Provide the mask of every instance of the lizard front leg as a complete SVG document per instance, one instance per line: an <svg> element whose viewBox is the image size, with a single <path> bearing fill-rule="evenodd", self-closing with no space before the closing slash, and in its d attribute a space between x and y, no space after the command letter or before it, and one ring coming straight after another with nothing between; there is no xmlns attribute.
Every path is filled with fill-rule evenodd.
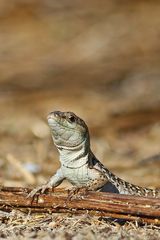
<svg viewBox="0 0 160 240"><path fill-rule="evenodd" d="M65 178L61 170L62 169L58 169L55 175L52 176L47 183L44 184L35 188L28 194L27 198L30 197L34 197L36 193L41 192L39 193L43 193L48 189L56 187L61 184L61 183Z"/></svg>

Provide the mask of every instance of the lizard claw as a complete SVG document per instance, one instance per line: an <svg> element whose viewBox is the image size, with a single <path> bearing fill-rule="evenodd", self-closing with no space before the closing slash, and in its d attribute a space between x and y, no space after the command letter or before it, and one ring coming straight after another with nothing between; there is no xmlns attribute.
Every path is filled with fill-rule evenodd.
<svg viewBox="0 0 160 240"><path fill-rule="evenodd" d="M77 199L82 199L85 194L86 196L88 189L85 187L72 187L72 188L68 190L68 200Z"/></svg>
<svg viewBox="0 0 160 240"><path fill-rule="evenodd" d="M27 196L27 198L31 198L29 197L33 198L38 192L38 194L42 194L45 193L46 190L52 188L52 185L51 187L49 183L46 184L42 184L44 185L38 186L38 187L33 189Z"/></svg>

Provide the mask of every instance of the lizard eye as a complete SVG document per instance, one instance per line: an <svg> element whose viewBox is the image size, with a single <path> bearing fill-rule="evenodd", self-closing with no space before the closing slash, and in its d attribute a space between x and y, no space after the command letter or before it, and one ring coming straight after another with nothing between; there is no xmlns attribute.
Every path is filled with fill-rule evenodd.
<svg viewBox="0 0 160 240"><path fill-rule="evenodd" d="M71 121L69 122L75 122L75 117L73 116L71 116L67 118Z"/></svg>

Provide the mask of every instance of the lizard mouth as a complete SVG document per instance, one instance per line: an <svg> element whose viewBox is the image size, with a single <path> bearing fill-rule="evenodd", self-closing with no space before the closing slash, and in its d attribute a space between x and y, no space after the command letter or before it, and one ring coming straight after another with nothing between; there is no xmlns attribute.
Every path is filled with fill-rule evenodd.
<svg viewBox="0 0 160 240"><path fill-rule="evenodd" d="M47 120L48 118L48 123L52 129L56 127L57 126L61 126L61 128L67 128L67 129L70 127L66 126L65 122L67 121L68 123L67 118L65 115L65 112L55 111L52 112L51 111L48 115Z"/></svg>
<svg viewBox="0 0 160 240"><path fill-rule="evenodd" d="M59 113L57 112L59 111L53 111L55 112L50 112L47 117L47 118L49 125L53 126L57 126L55 125L59 124L59 122L61 118Z"/></svg>
<svg viewBox="0 0 160 240"><path fill-rule="evenodd" d="M50 123L56 122L54 123L59 123L62 118L64 118L63 115L63 113L59 111L52 111L54 112L50 112L47 117L49 123L52 122Z"/></svg>

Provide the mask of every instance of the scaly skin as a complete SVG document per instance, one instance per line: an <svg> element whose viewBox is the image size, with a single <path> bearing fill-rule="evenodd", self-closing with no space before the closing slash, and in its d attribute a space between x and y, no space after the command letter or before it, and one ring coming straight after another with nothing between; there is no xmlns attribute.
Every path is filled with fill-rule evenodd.
<svg viewBox="0 0 160 240"><path fill-rule="evenodd" d="M79 188L84 187L90 190L99 190L106 187L110 187L112 193L114 188L121 194L126 194L143 196L160 197L160 190L154 190L137 186L129 183L121 179L105 168L101 162L95 157L90 148L90 140L88 128L84 121L77 116L71 112L67 112L53 111L48 116L48 123L50 127L52 136L54 143L57 148L59 152L60 156L61 167L57 171L50 179L47 183L34 189L29 193L28 197L32 197L38 192L44 193L46 189L51 188L57 187L65 178L76 187Z"/></svg>

